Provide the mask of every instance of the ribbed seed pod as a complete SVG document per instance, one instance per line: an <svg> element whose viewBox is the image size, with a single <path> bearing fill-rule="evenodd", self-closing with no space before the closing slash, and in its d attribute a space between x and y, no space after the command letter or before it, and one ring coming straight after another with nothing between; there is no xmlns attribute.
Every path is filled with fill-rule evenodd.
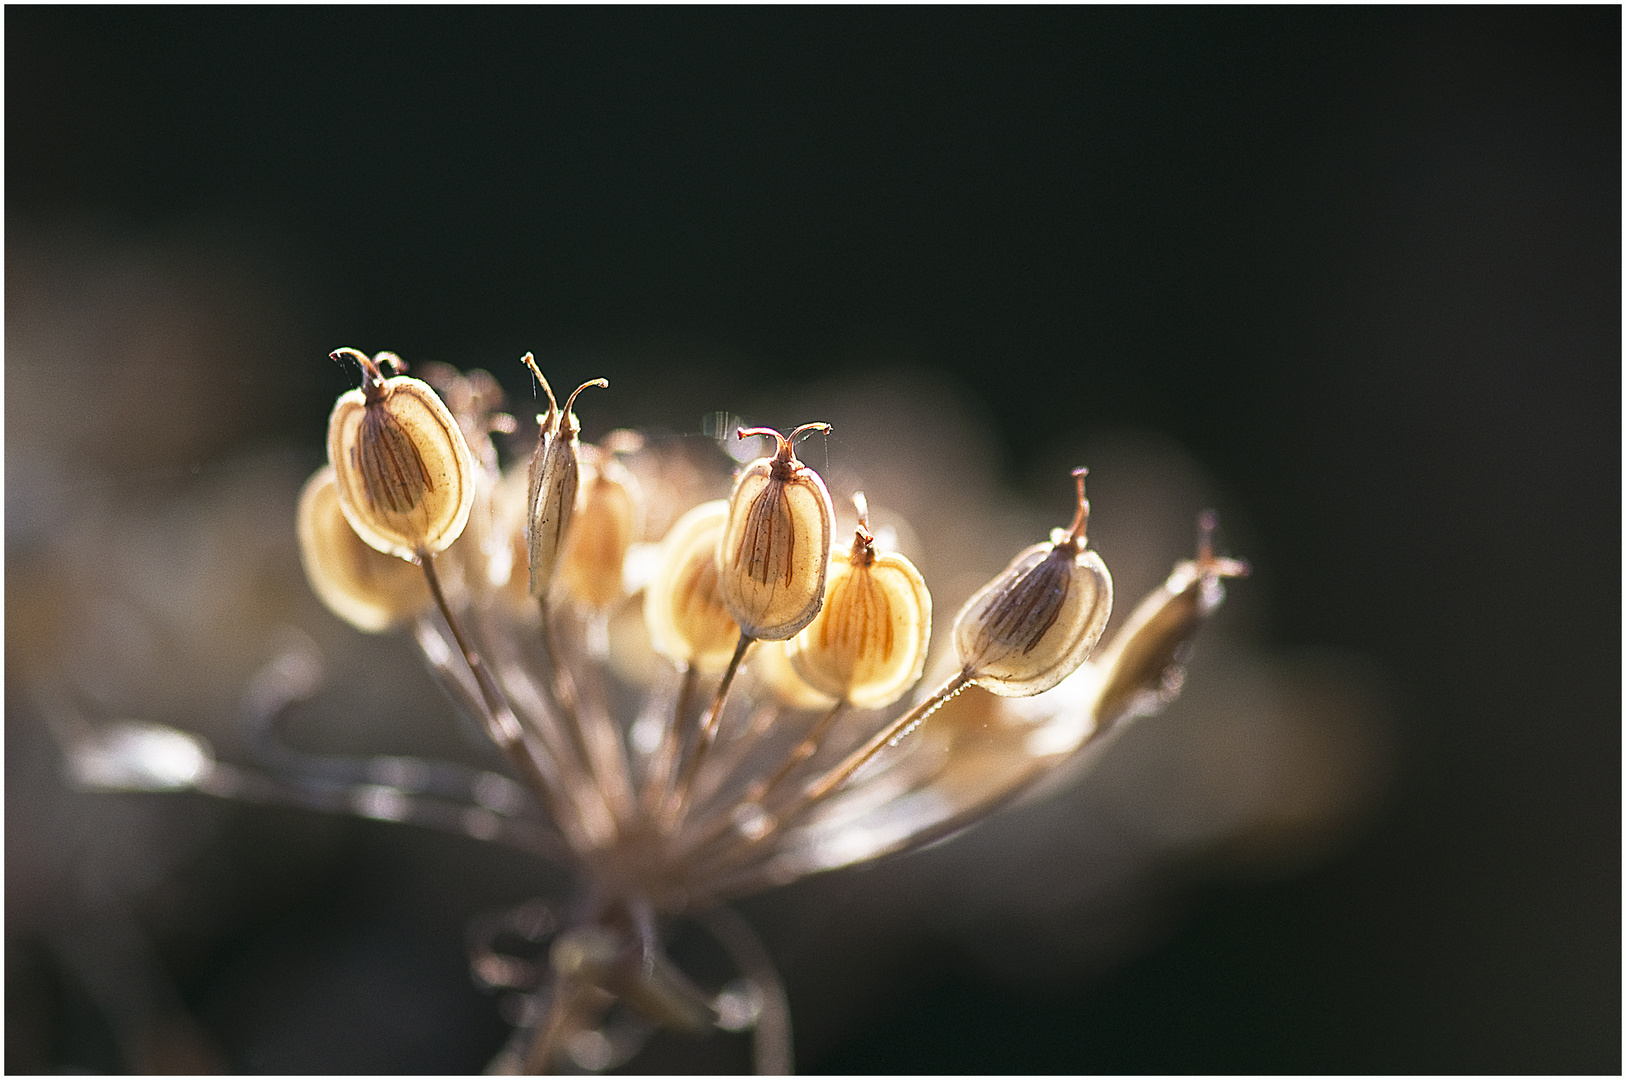
<svg viewBox="0 0 1626 1080"><path fill-rule="evenodd" d="M335 471L331 465L323 467L306 482L298 504L297 527L302 565L314 592L333 613L368 634L382 632L405 622L432 604L432 597L422 573L412 564L377 550L361 540L343 514L339 501Z"/></svg>
<svg viewBox="0 0 1626 1080"><path fill-rule="evenodd" d="M1037 544L1019 553L1001 574L970 598L957 616L953 633L957 655L970 680L1001 696L1029 696L1049 689L1077 669L1097 643L1111 613L1112 578L1097 554L1084 546L1089 505L1084 496L1084 469L1075 470L1079 508L1068 531L1056 530L1051 542Z"/></svg>
<svg viewBox="0 0 1626 1080"><path fill-rule="evenodd" d="M1244 576L1250 571L1247 562L1213 555L1212 534L1216 519L1211 510L1200 517L1197 559L1179 562L1163 585L1141 602L1096 662L1105 675L1095 710L1098 723L1104 727L1130 714L1154 712L1178 693L1183 676L1182 667L1190 641L1206 618L1224 600L1223 578Z"/></svg>
<svg viewBox="0 0 1626 1080"><path fill-rule="evenodd" d="M716 500L694 507L675 522L662 542L657 567L645 590L645 619L654 649L678 664L691 665L705 675L721 672L728 664L739 638L739 627L723 603L718 586L716 547L729 512L726 500Z"/></svg>
<svg viewBox="0 0 1626 1080"><path fill-rule="evenodd" d="M643 512L641 490L627 469L607 454L598 454L596 464L585 464L577 509L567 534L557 573L562 587L575 603L592 610L602 611L623 596L623 569L628 550L641 533Z"/></svg>
<svg viewBox="0 0 1626 1080"><path fill-rule="evenodd" d="M893 703L921 678L930 637L931 599L922 575L906 558L894 552L877 553L868 526L866 506L861 493L855 496L860 521L851 548L832 552L824 604L811 623L791 639L786 652L797 674L817 691L863 708L878 708Z"/></svg>
<svg viewBox="0 0 1626 1080"><path fill-rule="evenodd" d="M823 479L795 458L791 445L796 436L808 430L828 430L828 424L814 423L796 428L788 438L773 429L740 429L737 436L771 435L779 442L776 455L754 461L740 474L729 502L728 519L717 548L720 594L745 635L758 640L782 640L792 636L812 621L823 601L834 513Z"/></svg>
<svg viewBox="0 0 1626 1080"><path fill-rule="evenodd" d="M340 397L331 415L328 439L329 462L335 468L340 506L357 535L377 550L409 560L444 550L463 532L474 496L475 465L466 440L448 409L426 383L400 375L385 379L380 366L387 360L396 371L403 367L398 358L385 352L371 359L353 349L339 349L332 358L348 356L362 365L363 386Z"/></svg>
<svg viewBox="0 0 1626 1080"><path fill-rule="evenodd" d="M575 397L588 386L608 387L608 380L598 379L584 383L571 394L563 410L559 408L549 385L534 362L533 354L527 353L522 359L543 387L550 404L548 413L537 417L541 430L538 444L531 459L528 476L527 525L529 586L532 597L546 597L576 507L579 482L579 424L571 410Z"/></svg>

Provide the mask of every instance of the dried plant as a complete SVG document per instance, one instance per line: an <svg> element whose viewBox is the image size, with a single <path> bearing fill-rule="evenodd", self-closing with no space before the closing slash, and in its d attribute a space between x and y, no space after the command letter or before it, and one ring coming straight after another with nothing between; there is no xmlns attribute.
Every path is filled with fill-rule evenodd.
<svg viewBox="0 0 1626 1080"><path fill-rule="evenodd" d="M1197 556L1182 562L1102 646L1113 601L1111 573L1089 544L1085 470L1077 468L1070 524L1023 551L961 607L932 662L933 610L927 583L857 490L837 504L819 473L796 458L796 440L828 425L738 429L733 440L683 439L618 431L585 445L572 406L586 383L561 407L529 354L524 359L548 400L531 454L501 469L493 435L523 439L492 375L425 364L419 382L395 355L337 351L362 369L362 388L341 397L330 418L329 462L307 482L297 511L300 551L311 587L334 613L367 634L406 627L450 698L506 756L507 774L421 758L373 758L314 777L294 755L245 767L217 759L204 740L168 727L128 722L73 733L71 763L80 782L103 789L197 791L417 823L520 849L570 869L580 895L525 904L481 921L470 937L475 979L515 993L515 1036L491 1066L500 1073L609 1068L631 1059L654 1029L750 1031L759 1072L790 1071L790 1023L783 990L764 949L729 901L815 873L921 847L964 828L1010 802L1132 718L1158 711L1180 692L1188 643L1246 565L1212 552L1213 514L1201 515ZM319 688L320 658L294 645L263 670L246 696L247 723L264 733ZM693 981L664 954L663 928L679 917L708 928L737 968L738 978L718 988ZM769 454L741 467L736 454L755 437L773 440Z"/></svg>

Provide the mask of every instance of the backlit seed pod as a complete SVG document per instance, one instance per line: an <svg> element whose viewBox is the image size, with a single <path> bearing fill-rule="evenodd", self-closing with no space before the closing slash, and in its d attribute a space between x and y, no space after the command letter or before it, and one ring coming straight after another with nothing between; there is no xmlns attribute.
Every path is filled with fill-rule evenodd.
<svg viewBox="0 0 1626 1080"><path fill-rule="evenodd" d="M971 681L1003 696L1028 696L1050 689L1078 668L1096 644L1110 616L1112 589L1110 573L1096 553L1086 548L1085 530L1089 511L1083 480L1086 470L1074 470L1078 493L1077 513L1068 531L1055 530L1052 541L1035 545L1018 554L1005 571L969 599L956 618L953 634L957 656Z"/></svg>
<svg viewBox="0 0 1626 1080"><path fill-rule="evenodd" d="M324 466L306 482L298 502L297 523L301 560L314 592L331 611L363 632L378 633L397 626L429 607L433 601L426 582L417 566L379 551L363 542L346 519L340 506L334 467Z"/></svg>
<svg viewBox="0 0 1626 1080"><path fill-rule="evenodd" d="M832 552L824 604L811 623L791 640L786 653L797 674L816 690L860 707L877 708L893 703L921 678L929 641L932 602L925 583L915 566L897 552L877 553L868 526L867 509L861 493L855 496L860 521L851 548Z"/></svg>
<svg viewBox="0 0 1626 1080"><path fill-rule="evenodd" d="M696 506L675 522L662 542L656 569L645 590L645 618L654 650L681 665L691 665L703 674L717 674L727 667L740 637L740 628L723 603L718 586L716 547L729 512L726 500L716 500Z"/></svg>
<svg viewBox="0 0 1626 1080"><path fill-rule="evenodd" d="M579 483L579 424L571 410L575 397L588 386L608 387L607 379L592 380L577 387L560 411L549 385L534 362L533 354L527 353L522 359L541 384L549 400L549 413L537 417L541 430L538 445L532 456L528 475L527 528L530 594L534 597L546 596L576 506Z"/></svg>
<svg viewBox="0 0 1626 1080"><path fill-rule="evenodd" d="M740 474L729 502L728 518L717 549L720 590L725 604L745 634L754 639L779 640L791 637L811 621L822 606L834 515L829 494L820 476L795 458L791 445L798 434L811 430L828 430L827 424L817 423L797 427L788 438L771 429L740 429L737 436L771 435L779 442L776 455L754 461Z"/></svg>
<svg viewBox="0 0 1626 1080"><path fill-rule="evenodd" d="M762 642L751 651L750 666L777 701L786 706L799 709L828 709L841 699L823 694L808 684L792 666L787 650L796 639Z"/></svg>
<svg viewBox="0 0 1626 1080"><path fill-rule="evenodd" d="M516 465L503 473L493 492L493 530L495 539L488 575L500 598L515 612L535 613L536 606L529 592L528 550L526 522L528 477L525 467Z"/></svg>
<svg viewBox="0 0 1626 1080"><path fill-rule="evenodd" d="M1213 555L1211 541L1216 518L1210 510L1200 517L1198 557L1178 563L1162 586L1141 602L1096 662L1105 675L1094 712L1099 725L1104 727L1128 715L1154 712L1178 694L1183 677L1182 667L1189 644L1199 627L1224 598L1223 578L1244 576L1250 571L1247 562Z"/></svg>
<svg viewBox="0 0 1626 1080"><path fill-rule="evenodd" d="M623 569L628 550L642 531L642 497L636 481L625 468L608 455L597 455L597 465L585 465L577 506L557 568L561 586L576 604L601 612L623 596Z"/></svg>
<svg viewBox="0 0 1626 1080"><path fill-rule="evenodd" d="M463 532L474 497L475 465L466 440L448 409L426 383L404 376L385 378L380 367L387 360L396 371L404 367L396 356L385 352L371 359L353 349L339 349L332 358L350 357L362 365L362 387L340 396L331 415L328 438L329 463L335 468L340 506L357 535L377 550L409 560L444 550Z"/></svg>
<svg viewBox="0 0 1626 1080"><path fill-rule="evenodd" d="M499 553L504 540L495 532L495 508L493 503L494 473L477 464L474 496L466 525L462 532L437 560L437 569L447 593L472 598L482 598L491 592L492 561Z"/></svg>

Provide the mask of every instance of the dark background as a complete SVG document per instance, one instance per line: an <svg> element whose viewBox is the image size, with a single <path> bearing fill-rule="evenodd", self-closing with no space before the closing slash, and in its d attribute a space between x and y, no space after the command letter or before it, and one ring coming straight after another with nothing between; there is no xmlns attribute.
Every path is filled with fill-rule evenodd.
<svg viewBox="0 0 1626 1080"><path fill-rule="evenodd" d="M233 244L290 298L287 370L221 373L233 386L268 377L286 389L242 442L290 433L317 445L328 403L350 378L324 358L336 343L458 360L592 348L616 378L652 369L693 388L772 387L899 360L945 372L986 407L1014 477L1056 428L1138 424L1177 439L1246 507L1271 641L1351 649L1382 665L1398 700L1397 775L1385 810L1341 857L1284 882L1207 886L1174 937L1105 976L1023 997L966 971L939 971L911 1001L803 1068L849 1072L1620 1071L1620 14L1618 8L1131 10L165 10L8 7L6 17L6 216L11 235L89 228L114 237L206 236Z"/></svg>

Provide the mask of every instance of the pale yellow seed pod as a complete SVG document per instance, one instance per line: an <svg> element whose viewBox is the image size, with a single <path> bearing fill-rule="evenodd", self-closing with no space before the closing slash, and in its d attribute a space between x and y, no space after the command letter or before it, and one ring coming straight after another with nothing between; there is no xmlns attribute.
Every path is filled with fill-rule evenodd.
<svg viewBox="0 0 1626 1080"><path fill-rule="evenodd" d="M344 516L339 501L335 470L326 465L308 480L301 493L297 514L297 528L302 564L313 591L333 613L364 632L379 633L401 624L432 605L432 597L421 571L410 563L377 550L361 540Z"/></svg>
<svg viewBox="0 0 1626 1080"><path fill-rule="evenodd" d="M1078 487L1078 512L1069 531L1056 530L1052 542L1037 544L1019 553L1002 573L970 598L957 616L953 631L955 646L962 668L974 682L1001 696L1029 696L1051 689L1078 668L1098 642L1110 615L1112 599L1111 575L1097 554L1084 546L1088 509L1083 483L1084 469L1074 472Z"/></svg>
<svg viewBox="0 0 1626 1080"><path fill-rule="evenodd" d="M791 708L827 710L841 699L822 693L810 686L793 667L787 651L796 638L785 641L763 641L753 648L750 661L751 668L780 703Z"/></svg>
<svg viewBox="0 0 1626 1080"><path fill-rule="evenodd" d="M532 456L528 473L527 532L530 594L534 597L546 597L576 507L580 476L579 453L579 424L571 409L576 396L588 386L608 387L607 380L599 379L584 383L572 393L563 410L559 408L549 385L534 362L533 354L527 353L522 359L542 385L550 404L549 413L536 417L541 430L537 447Z"/></svg>
<svg viewBox="0 0 1626 1080"><path fill-rule="evenodd" d="M585 465L577 509L565 541L557 572L560 585L575 603L594 611L603 611L623 596L623 571L627 552L642 531L643 504L640 488L628 470L608 455L600 455L597 465Z"/></svg>
<svg viewBox="0 0 1626 1080"><path fill-rule="evenodd" d="M740 636L738 625L723 603L718 584L716 548L729 512L726 500L716 500L694 507L675 522L662 542L656 569L645 590L645 618L654 650L681 665L690 665L703 674L719 674L729 663Z"/></svg>
<svg viewBox="0 0 1626 1080"><path fill-rule="evenodd" d="M1178 695L1183 679L1183 665L1192 637L1224 597L1223 578L1245 576L1249 571L1248 563L1212 554L1213 512L1200 516L1198 558L1179 562L1163 585L1141 602L1096 661L1104 675L1096 706L1098 724L1106 726L1128 715L1154 712Z"/></svg>
<svg viewBox="0 0 1626 1080"><path fill-rule="evenodd" d="M493 527L496 538L488 571L492 584L501 600L516 612L535 613L536 606L529 592L527 521L528 476L525 467L516 465L503 473L493 492Z"/></svg>
<svg viewBox="0 0 1626 1080"><path fill-rule="evenodd" d="M756 460L742 471L729 502L728 519L717 548L720 590L725 604L745 634L754 639L779 640L790 638L810 622L822 606L834 515L829 493L818 474L795 459L791 441L803 431L829 428L824 424L807 424L794 430L788 438L771 429L741 429L738 436L772 435L779 443L775 456Z"/></svg>
<svg viewBox="0 0 1626 1080"><path fill-rule="evenodd" d="M372 360L353 349L340 349L332 357L350 356L363 366L363 387L340 396L331 415L328 438L329 463L335 468L339 502L346 519L363 540L377 550L409 560L441 552L460 535L466 524L475 492L475 465L466 441L451 413L427 384L405 376L384 379L380 364L387 360L399 371L400 360L384 352Z"/></svg>
<svg viewBox="0 0 1626 1080"><path fill-rule="evenodd" d="M859 509L859 524L852 547L832 552L824 605L810 624L789 641L787 652L791 665L807 684L825 694L863 708L879 708L894 702L921 678L929 643L931 614L930 594L919 571L900 553L877 553L867 525L867 514L861 494L854 497Z"/></svg>

